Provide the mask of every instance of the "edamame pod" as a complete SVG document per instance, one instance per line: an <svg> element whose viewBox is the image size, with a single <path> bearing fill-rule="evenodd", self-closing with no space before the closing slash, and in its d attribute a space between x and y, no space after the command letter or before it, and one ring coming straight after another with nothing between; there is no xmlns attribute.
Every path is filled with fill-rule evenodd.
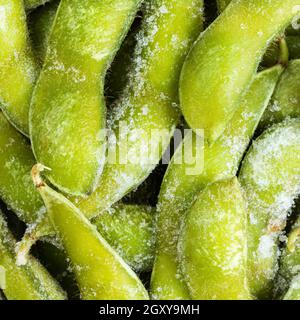
<svg viewBox="0 0 300 320"><path fill-rule="evenodd" d="M179 241L179 257L181 262L182 270L192 298L196 300L242 300L251 299L247 282L246 262L247 260L247 215L245 199L243 197L237 178L221 181L210 185L202 191L185 218Z"/></svg>
<svg viewBox="0 0 300 320"><path fill-rule="evenodd" d="M300 273L299 275L295 277L292 281L289 289L285 295L283 299L284 300L300 300Z"/></svg>
<svg viewBox="0 0 300 320"><path fill-rule="evenodd" d="M51 32L51 30L56 14L59 3L59 1L52 1L52 2L32 12L29 16L29 29L32 42L32 45L36 58L40 65L42 65L45 59L46 54L48 46L48 43Z"/></svg>
<svg viewBox="0 0 300 320"><path fill-rule="evenodd" d="M181 279L177 264L177 247L178 235L181 223L187 209L189 209L195 198L208 184L235 176L240 162L260 119L268 104L282 70L282 66L277 66L258 74L245 97L243 102L222 136L211 146L205 145L203 152L196 142L196 134L190 134L183 140L183 146L179 147L170 163L162 184L158 202L157 231L157 249L151 283L152 296L156 299L188 299L188 293L184 284ZM177 161L182 155L182 149L186 155L192 154L196 155L191 164ZM202 158L204 153L204 163Z"/></svg>
<svg viewBox="0 0 300 320"><path fill-rule="evenodd" d="M146 2L145 16L141 31L138 35L133 67L129 82L120 99L114 107L114 112L110 120L110 127L115 134L117 141L117 150L109 143L108 148L109 160L106 164L97 189L91 196L86 199L80 200L78 206L86 216L91 217L110 207L143 182L149 175L158 163L163 153L168 146L174 130L180 119L180 113L178 109L178 81L181 68L185 57L196 36L202 28L203 10L203 0L155 0Z"/></svg>
<svg viewBox="0 0 300 320"><path fill-rule="evenodd" d="M28 10L33 9L39 6L44 4L49 1L51 0L24 0L24 4L26 9Z"/></svg>
<svg viewBox="0 0 300 320"><path fill-rule="evenodd" d="M139 7L141 0L107 0L99 2L92 0L62 0L59 7L51 33L44 65L33 95L30 111L30 132L34 153L38 161L51 168L51 172L46 175L50 182L66 193L81 196L91 193L95 188L104 163L105 151L105 135L101 130L105 129L106 122L105 115L105 105L103 89L106 71L123 40Z"/></svg>
<svg viewBox="0 0 300 320"><path fill-rule="evenodd" d="M16 213L21 220L29 224L35 223L41 214L46 212L42 199L33 186L30 174L31 169L36 162L32 153L30 145L27 139L18 132L11 125L4 116L2 112L0 112L0 174L1 178L0 185L0 197L7 205L11 209Z"/></svg>
<svg viewBox="0 0 300 320"><path fill-rule="evenodd" d="M65 294L53 278L48 273L42 265L34 258L30 257L27 265L21 267L16 265L14 249L15 245L15 241L10 233L8 229L2 213L0 213L0 278L3 274L3 282L1 287L7 299L12 300L62 300L66 298Z"/></svg>
<svg viewBox="0 0 300 320"><path fill-rule="evenodd" d="M259 298L269 298L273 289L274 278L278 268L278 255L279 251L278 244L279 236L285 227L287 217L300 191L300 119L293 119L274 126L268 130L254 142L244 159L239 177L239 180L245 192L248 202L249 219L248 228L248 270L249 284L252 294Z"/></svg>
<svg viewBox="0 0 300 320"><path fill-rule="evenodd" d="M260 129L265 128L275 123L278 123L289 117L299 117L300 115L300 60L293 60L289 62L289 63L287 68L282 75L280 80L275 91L270 104L263 116L262 120L260 124Z"/></svg>
<svg viewBox="0 0 300 320"><path fill-rule="evenodd" d="M0 0L1 7L0 20L0 74L0 107L13 124L24 134L28 134L28 116L30 101L37 74L37 69L33 57L29 43L24 5L22 0Z"/></svg>
<svg viewBox="0 0 300 320"><path fill-rule="evenodd" d="M154 229L154 211L151 207L119 204L97 217L93 222L102 236L134 270L138 272L151 270L153 262L154 256L155 234Z"/></svg>
<svg viewBox="0 0 300 320"><path fill-rule="evenodd" d="M227 8L206 30L199 38L188 55L183 67L180 83L180 96L181 108L186 120L192 129L204 129L207 143L213 143L223 132L239 104L243 95L250 85L263 55L268 45L288 24L300 10L299 0L290 0L282 2L281 0L234 0Z"/></svg>
<svg viewBox="0 0 300 320"><path fill-rule="evenodd" d="M32 170L33 180L45 203L51 220L57 232L59 238L72 265L80 291L82 299L94 300L125 299L129 300L134 299L147 299L148 295L143 285L135 274L108 244L96 230L95 226L93 226L75 206L63 196L50 188L42 181L39 175L40 170L44 168L40 165L36 165Z"/></svg>

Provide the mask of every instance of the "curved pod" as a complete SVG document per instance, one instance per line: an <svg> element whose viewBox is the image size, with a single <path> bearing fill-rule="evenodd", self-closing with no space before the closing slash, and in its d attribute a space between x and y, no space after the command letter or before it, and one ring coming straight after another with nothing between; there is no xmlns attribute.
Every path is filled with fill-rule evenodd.
<svg viewBox="0 0 300 320"><path fill-rule="evenodd" d="M32 171L35 184L43 199L54 227L69 259L75 275L80 290L81 298L87 300L128 300L147 299L148 295L143 285L135 274L101 236L96 229L73 204L60 194L50 188L40 179L39 175L40 165L36 165Z"/></svg>
<svg viewBox="0 0 300 320"><path fill-rule="evenodd" d="M103 87L106 71L120 46L128 30L140 4L140 0L89 1L69 0L61 0L50 37L45 62L35 89L30 110L30 133L34 152L37 160L52 170L46 175L52 183L64 192L81 196L91 193L95 188L104 163L105 151L105 128L106 123Z"/></svg>
<svg viewBox="0 0 300 320"><path fill-rule="evenodd" d="M192 129L204 129L207 142L212 143L221 135L238 106L243 95L253 81L257 68L268 45L289 23L300 10L299 0L290 0L286 1L276 0L272 1L264 0L237 0L232 2L224 12L210 26L199 38L188 55L182 70L180 84L180 94L181 108L186 120Z"/></svg>
<svg viewBox="0 0 300 320"><path fill-rule="evenodd" d="M91 196L83 200L79 200L78 206L86 216L91 217L99 214L133 190L145 180L159 162L163 153L167 148L175 128L179 121L180 115L178 108L178 81L182 64L191 45L202 27L203 11L203 0L153 0L145 3L145 16L141 31L137 36L137 45L134 55L134 61L128 84L114 108L114 112L109 122L117 142L117 150L114 149L114 145L108 144L108 160L106 164L97 189Z"/></svg>
<svg viewBox="0 0 300 320"><path fill-rule="evenodd" d="M239 180L245 192L248 202L248 210L249 214L248 223L248 269L249 285L252 293L259 298L268 298L272 293L274 283L274 279L278 266L278 258L279 250L278 245L279 237L286 224L287 217L300 191L300 119L293 119L274 126L268 130L253 143L244 160L242 166L239 176Z"/></svg>
<svg viewBox="0 0 300 320"><path fill-rule="evenodd" d="M199 300L242 300L251 299L247 282L247 274L246 270L247 256L247 218L246 203L236 177L232 179L219 182L210 185L202 191L189 211L184 221L179 241L179 253L180 261L185 279L189 289L192 299Z"/></svg>
<svg viewBox="0 0 300 320"><path fill-rule="evenodd" d="M29 131L28 119L29 107L32 94L37 75L37 70L29 42L24 5L22 0L1 0L0 31L0 95L0 107L12 123L23 133L28 135Z"/></svg>

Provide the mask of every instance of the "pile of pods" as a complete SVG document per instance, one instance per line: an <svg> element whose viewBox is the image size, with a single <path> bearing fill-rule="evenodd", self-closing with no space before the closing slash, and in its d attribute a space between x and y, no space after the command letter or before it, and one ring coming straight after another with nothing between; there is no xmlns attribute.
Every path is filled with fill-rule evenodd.
<svg viewBox="0 0 300 320"><path fill-rule="evenodd" d="M300 299L300 219L297 203L300 189L300 0L60 0L0 0L0 196L1 200L0 225L0 299L19 300L48 300L81 299L97 300L192 299L199 300ZM161 159L172 143L175 131L179 129L186 134L166 166ZM136 161L137 155L144 152L150 136L152 148L145 161ZM193 161L178 161L183 151L194 155ZM102 135L110 130L111 136Z"/></svg>

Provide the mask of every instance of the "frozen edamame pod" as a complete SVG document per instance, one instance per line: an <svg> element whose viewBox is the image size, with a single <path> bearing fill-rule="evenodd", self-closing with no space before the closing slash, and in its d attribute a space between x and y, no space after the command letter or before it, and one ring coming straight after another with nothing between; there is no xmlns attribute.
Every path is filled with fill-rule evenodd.
<svg viewBox="0 0 300 320"><path fill-rule="evenodd" d="M28 116L30 101L37 74L37 70L29 43L24 5L22 0L0 0L1 9L0 16L0 71L0 107L13 124L24 134L28 134L29 130L28 125Z"/></svg>
<svg viewBox="0 0 300 320"><path fill-rule="evenodd" d="M16 213L21 220L29 224L35 223L40 214L44 213L46 210L40 196L33 186L30 174L31 169L36 162L32 153L29 141L12 126L5 117L1 111L0 113L0 174L1 178L0 183L0 197L7 205L11 209Z"/></svg>
<svg viewBox="0 0 300 320"><path fill-rule="evenodd" d="M286 118L291 117L291 118L300 116L300 60L293 60L289 62L288 66L282 75L272 98L271 102L269 106L264 114L260 124L260 129L266 128L272 124L281 122Z"/></svg>
<svg viewBox="0 0 300 320"><path fill-rule="evenodd" d="M98 230L103 237L135 271L150 271L152 266L154 257L155 234L154 229L154 212L153 208L144 206L132 205L118 204L92 221L96 225Z"/></svg>
<svg viewBox="0 0 300 320"><path fill-rule="evenodd" d="M12 300L62 300L66 298L65 294L53 278L48 273L44 267L34 258L30 257L26 266L16 266L14 247L15 249L15 242L7 226L2 213L0 213L0 272L3 279L1 288L4 292L7 299Z"/></svg>
<svg viewBox="0 0 300 320"><path fill-rule="evenodd" d="M32 41L32 45L36 59L41 66L45 59L49 39L51 32L51 30L56 14L59 3L59 1L52 1L52 2L32 12L29 16L29 26L30 36Z"/></svg>
<svg viewBox="0 0 300 320"><path fill-rule="evenodd" d="M91 193L95 188L104 163L105 153L105 135L103 131L106 125L104 92L103 88L106 71L123 40L139 7L141 0L106 0L102 1L86 0L61 0L49 40L47 53L43 67L33 95L30 111L30 132L34 153L38 161L52 169L46 176L53 184L66 193L81 196Z"/></svg>
<svg viewBox="0 0 300 320"><path fill-rule="evenodd" d="M34 182L44 201L51 220L63 245L65 251L71 262L81 295L81 298L90 300L113 299L117 300L122 299L132 300L139 299L147 299L148 295L143 285L135 274L101 236L96 229L73 204L60 194L48 187L40 178L39 173L43 167L37 164L32 171Z"/></svg>
<svg viewBox="0 0 300 320"><path fill-rule="evenodd" d="M28 10L33 9L50 1L51 0L24 0L24 4L26 9Z"/></svg>
<svg viewBox="0 0 300 320"><path fill-rule="evenodd" d="M298 276L294 277L291 283L290 287L284 297L283 300L300 300L300 273Z"/></svg>
<svg viewBox="0 0 300 320"><path fill-rule="evenodd" d="M186 136L181 147L179 147L169 165L162 184L158 202L157 231L157 249L151 283L152 296L156 299L188 299L188 294L185 286L181 279L177 264L177 247L178 235L182 219L198 194L206 185L222 179L226 179L236 175L240 162L260 119L268 104L282 70L282 66L276 66L257 75L239 108L221 137L211 146L205 145L202 153L196 142L195 134ZM190 164L183 162L176 162L182 155L182 149L185 154L195 154L195 160ZM204 153L204 163L201 158Z"/></svg>
<svg viewBox="0 0 300 320"><path fill-rule="evenodd" d="M290 0L286 1L276 0L272 1L266 0L233 0L224 12L200 36L190 52L183 66L180 83L180 96L181 108L186 120L192 129L204 129L207 143L213 143L223 132L238 106L243 95L253 81L257 68L268 45L278 34L282 32L296 14L295 9L300 9L298 0Z"/></svg>
<svg viewBox="0 0 300 320"><path fill-rule="evenodd" d="M185 57L196 36L202 28L203 10L203 0L155 0L146 2L144 22L137 37L137 45L134 56L134 61L128 84L114 108L114 112L110 120L110 127L114 132L117 139L117 151L110 143L108 147L109 159L106 164L97 189L90 197L79 202L78 206L86 216L91 217L110 207L143 182L159 162L162 155L168 146L174 130L180 119L180 113L178 109L178 81L181 68Z"/></svg>
<svg viewBox="0 0 300 320"><path fill-rule="evenodd" d="M287 217L300 191L300 119L293 119L274 126L268 130L254 142L244 159L239 177L240 182L245 191L248 202L249 219L248 220L248 270L249 284L252 294L259 298L269 298L272 293L275 275L278 268L278 258L279 250L278 246L279 236L285 227Z"/></svg>
<svg viewBox="0 0 300 320"><path fill-rule="evenodd" d="M221 181L210 185L202 191L189 211L184 221L179 241L179 258L183 273L192 298L196 300L240 300L251 299L247 282L246 262L247 260L247 215L245 199L243 197L237 178Z"/></svg>

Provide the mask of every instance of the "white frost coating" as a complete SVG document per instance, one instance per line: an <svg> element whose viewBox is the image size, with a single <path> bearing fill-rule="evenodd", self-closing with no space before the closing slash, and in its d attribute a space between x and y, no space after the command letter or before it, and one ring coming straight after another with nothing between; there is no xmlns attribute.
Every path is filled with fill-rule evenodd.
<svg viewBox="0 0 300 320"><path fill-rule="evenodd" d="M273 254L274 244L274 235L265 235L260 238L260 241L258 249L259 258L264 259L271 258Z"/></svg>

